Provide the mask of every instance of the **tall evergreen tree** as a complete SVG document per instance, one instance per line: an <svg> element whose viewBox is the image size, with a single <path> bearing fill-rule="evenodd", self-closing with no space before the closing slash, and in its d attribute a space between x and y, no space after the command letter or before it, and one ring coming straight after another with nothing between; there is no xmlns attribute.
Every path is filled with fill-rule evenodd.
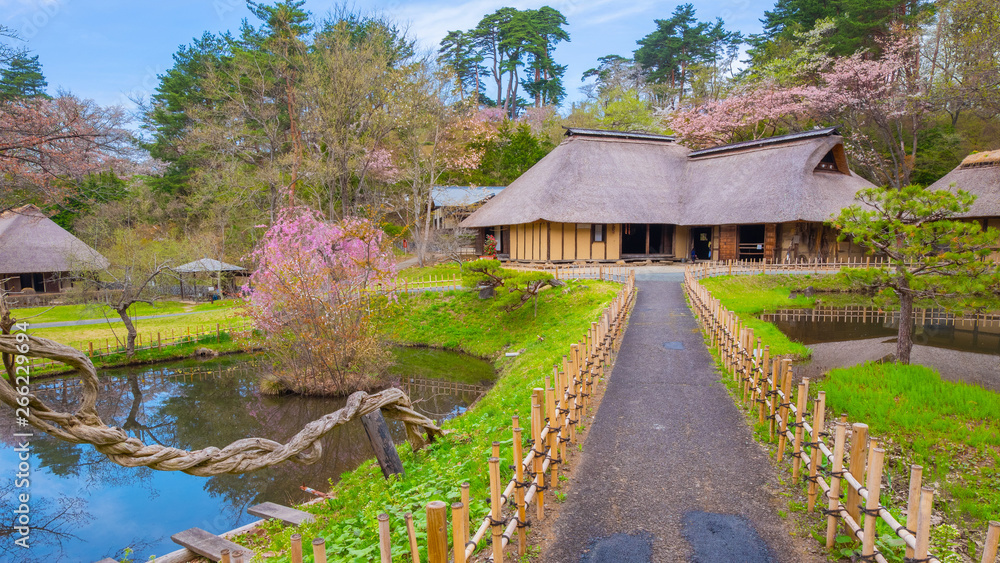
<svg viewBox="0 0 1000 563"><path fill-rule="evenodd" d="M19 98L46 97L45 90L47 86L37 55L30 57L24 51L14 53L6 68L0 69L0 100L7 100Z"/></svg>

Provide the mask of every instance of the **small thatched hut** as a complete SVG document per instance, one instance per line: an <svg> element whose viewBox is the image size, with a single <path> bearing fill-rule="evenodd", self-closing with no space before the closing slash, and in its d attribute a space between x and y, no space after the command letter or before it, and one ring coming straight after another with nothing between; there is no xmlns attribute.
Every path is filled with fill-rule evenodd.
<svg viewBox="0 0 1000 563"><path fill-rule="evenodd" d="M977 196L975 201L965 217L981 221L984 227L1000 228L1000 150L970 154L958 166L929 187L933 190L946 189L960 189Z"/></svg>
<svg viewBox="0 0 1000 563"><path fill-rule="evenodd" d="M835 234L823 226L824 220L852 202L855 193L870 184L849 171L841 137L831 128L693 151L676 143L672 136L568 128L564 142L461 224L496 236L510 260L553 261L643 259L765 259L775 261L860 256L863 251L855 246L837 242Z"/></svg>
<svg viewBox="0 0 1000 563"><path fill-rule="evenodd" d="M73 284L69 273L90 270L100 270L108 267L109 263L105 257L48 218L40 209L33 205L27 205L0 213L0 278L3 282L3 290L10 292L59 293Z"/></svg>

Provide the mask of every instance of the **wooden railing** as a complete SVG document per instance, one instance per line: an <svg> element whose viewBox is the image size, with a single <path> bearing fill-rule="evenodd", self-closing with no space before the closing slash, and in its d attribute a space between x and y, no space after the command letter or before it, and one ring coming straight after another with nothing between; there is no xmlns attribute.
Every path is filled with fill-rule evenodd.
<svg viewBox="0 0 1000 563"><path fill-rule="evenodd" d="M807 510L814 513L818 503L827 520L826 546L831 549L835 544L839 520L862 544L861 558L886 563L887 559L875 546L876 519L882 519L905 544L906 557L914 561L939 562L938 558L928 553L934 488L922 486L922 467L911 465L906 526L900 524L887 508L880 504L884 451L875 439L868 436L868 426L863 423L848 424L846 415L834 423L834 441L832 450L825 442L825 393L821 390L812 403L811 423L807 419L809 378L802 378L793 397L791 359L770 356L769 347L764 343L700 283L701 279L715 275L755 272L741 264L690 265L685 271L685 288L692 307L724 369L738 386L741 401L751 412L756 410L759 423L768 423L771 439L777 434L777 462L791 449L793 482L798 483L804 477L808 482ZM1000 538L1000 523L990 522L982 563L994 563ZM849 462L845 468L846 438L848 429L852 432ZM829 464L830 470L821 473L820 466Z"/></svg>

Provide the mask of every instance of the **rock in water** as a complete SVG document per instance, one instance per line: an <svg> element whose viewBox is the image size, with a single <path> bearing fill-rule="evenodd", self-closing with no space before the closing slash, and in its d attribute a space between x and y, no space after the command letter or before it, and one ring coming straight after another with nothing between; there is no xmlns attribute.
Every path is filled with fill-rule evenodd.
<svg viewBox="0 0 1000 563"><path fill-rule="evenodd" d="M194 355L196 357L215 357L220 354L216 351L208 348L202 347L195 350Z"/></svg>

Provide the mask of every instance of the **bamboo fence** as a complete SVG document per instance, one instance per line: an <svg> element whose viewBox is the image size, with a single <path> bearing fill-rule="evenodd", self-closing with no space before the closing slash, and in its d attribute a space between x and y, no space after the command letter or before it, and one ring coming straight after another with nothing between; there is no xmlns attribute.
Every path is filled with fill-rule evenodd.
<svg viewBox="0 0 1000 563"><path fill-rule="evenodd" d="M759 423L768 423L770 436L778 439L777 462L791 449L793 483L808 482L807 511L814 512L818 508L827 518L826 548L833 548L840 525L862 544L860 560L886 563L887 559L875 546L876 519L882 519L905 544L906 557L913 562L941 563L938 558L928 553L934 488L922 486L922 466L911 466L907 507L907 525L902 525L880 502L884 451L875 439L868 436L868 426L863 423L848 424L845 414L835 424L832 450L825 441L825 393L821 391L814 400L809 401L808 378L802 378L793 396L791 359L770 355L768 347L700 283L701 279L717 275L759 273L762 266L770 270L776 265L731 263L690 265L685 272L685 290L713 349L717 351L724 369L738 385L740 400L745 407L756 411ZM990 522L981 563L994 563L1000 538L1000 522ZM852 431L849 463L845 466L844 458L848 428ZM811 405L811 420L806 413Z"/></svg>
<svg viewBox="0 0 1000 563"><path fill-rule="evenodd" d="M559 466L566 454L567 445L577 440L576 428L585 413L597 385L608 373L619 348L635 293L634 273L624 271L618 274L624 281L622 288L579 343L571 345L561 364L553 367L553 375L545 377L545 388L534 388L530 408L530 424L522 428L518 414L512 415L512 448L508 454L513 461L514 475L505 483L500 478L501 447L499 442L493 442L488 464L490 488L490 510L475 528L470 525L468 482L460 486L461 501L450 505L452 533L448 538L448 505L440 501L427 503L427 550L429 563L464 563L478 551L489 545L488 562L503 563L505 550L516 537L518 556L524 555L527 547L526 532L531 507L537 520L543 520L545 491L555 488L558 483ZM392 562L393 553L390 538L391 521L388 514L381 514L378 519L380 562ZM405 526L408 538L406 549L398 552L410 554L413 563L420 563L419 547L412 515L407 512L403 521L396 524ZM303 562L302 536L291 535L290 560L294 563ZM318 538L312 542L315 562L327 562L325 541Z"/></svg>

